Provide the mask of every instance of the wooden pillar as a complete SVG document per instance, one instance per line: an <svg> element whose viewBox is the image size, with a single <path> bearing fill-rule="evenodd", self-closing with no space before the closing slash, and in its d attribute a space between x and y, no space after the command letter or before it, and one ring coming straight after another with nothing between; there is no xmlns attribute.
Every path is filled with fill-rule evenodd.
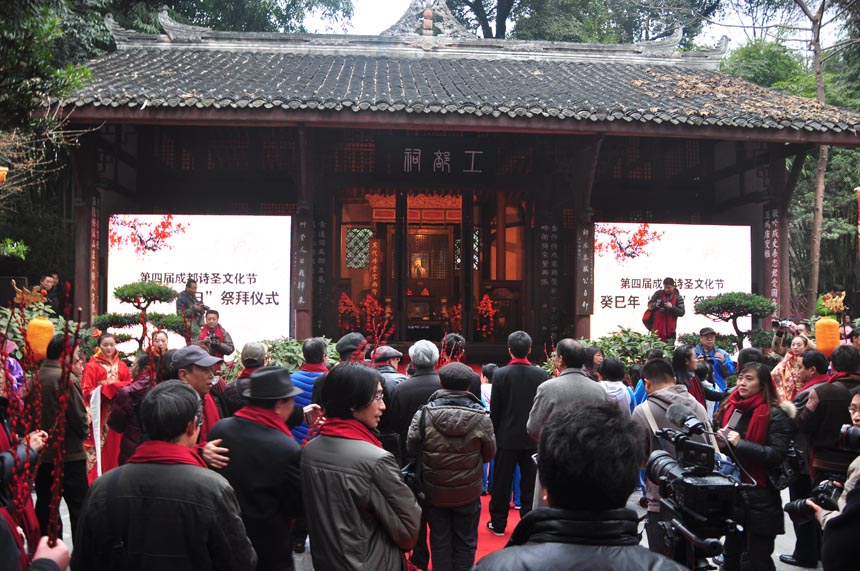
<svg viewBox="0 0 860 571"><path fill-rule="evenodd" d="M497 212L496 221L496 265L495 279L501 281L506 279L506 217L507 193L501 191L496 194L497 202L496 208Z"/></svg>
<svg viewBox="0 0 860 571"><path fill-rule="evenodd" d="M79 197L74 208L75 230L75 267L73 301L76 310L79 306L82 311L81 318L85 323L98 313L98 288L99 256L98 247L100 211L98 197L95 187L95 150L93 138L98 135L93 134L82 140L80 147L72 152L71 160Z"/></svg>
<svg viewBox="0 0 860 571"><path fill-rule="evenodd" d="M594 248L593 219L591 205L591 200L601 148L604 140L603 134L598 134L582 151L578 164L583 175L577 178L579 184L575 186L576 222L576 239L575 250L577 258L574 265L578 272L575 278L574 290L575 308L575 319L574 328L576 337L590 338L590 318L593 313L594 299L593 285L594 281Z"/></svg>
<svg viewBox="0 0 860 571"><path fill-rule="evenodd" d="M290 317L290 335L299 339L304 339L312 336L313 324L313 290L314 286L313 273L314 230L313 209L313 179L311 142L307 130L302 126L298 130L298 210L293 218L291 246L293 253L291 284L291 300L293 311Z"/></svg>
<svg viewBox="0 0 860 571"><path fill-rule="evenodd" d="M394 289L394 303L396 310L396 327L400 338L406 338L407 314L407 298L405 285L408 281L408 258L407 237L408 199L407 192L399 189L396 194L395 209L395 228L394 235L395 245L393 249L395 253L394 265L395 283L399 285Z"/></svg>
<svg viewBox="0 0 860 571"><path fill-rule="evenodd" d="M474 272L472 262L474 258L474 245L473 241L474 225L474 192L468 190L462 195L461 206L462 210L461 233L461 273L460 296L462 300L462 309L461 313L462 325L461 333L467 341L472 341L474 337L474 328L472 324L473 310L472 295L474 284Z"/></svg>

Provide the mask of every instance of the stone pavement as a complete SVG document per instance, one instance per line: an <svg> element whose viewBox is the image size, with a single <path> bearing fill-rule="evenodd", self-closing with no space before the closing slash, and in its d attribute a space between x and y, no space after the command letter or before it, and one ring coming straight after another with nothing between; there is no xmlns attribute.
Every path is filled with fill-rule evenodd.
<svg viewBox="0 0 860 571"><path fill-rule="evenodd" d="M778 559L779 554L792 552L795 540L793 527L789 518L785 515L785 525L786 533L776 538L776 544L773 557L778 571L797 571L801 568L794 567L781 563ZM294 554L295 571L314 571L309 547L304 554ZM64 540L71 549L73 545L69 532L70 526L65 502L61 502L61 507L64 529ZM638 493L633 495L628 503L628 507L637 511L641 517L645 511L637 505ZM783 490L783 503L788 503L788 490ZM643 530L643 538L642 545L648 547ZM818 569L822 569L819 563Z"/></svg>

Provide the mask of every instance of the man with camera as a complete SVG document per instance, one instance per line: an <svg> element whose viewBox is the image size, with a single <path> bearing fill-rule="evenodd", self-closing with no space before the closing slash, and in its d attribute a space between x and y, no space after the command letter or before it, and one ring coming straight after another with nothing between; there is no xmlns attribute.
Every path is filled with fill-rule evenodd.
<svg viewBox="0 0 860 571"><path fill-rule="evenodd" d="M530 511L516 526L506 547L482 558L473 568L477 570L508 571L534 569L561 571L606 571L622 569L629 571L682 571L682 566L640 547L636 513L624 506L637 484L642 451L630 422L616 405L605 401L560 410L551 417L541 432L537 463L545 501L550 507Z"/></svg>
<svg viewBox="0 0 860 571"><path fill-rule="evenodd" d="M666 343L675 343L677 319L685 314L684 298L678 292L673 278L668 277L663 280L663 288L654 292L648 303L648 308L652 313L653 319L650 331Z"/></svg>
<svg viewBox="0 0 860 571"><path fill-rule="evenodd" d="M772 319L771 324L774 330L774 336L772 340L771 351L783 357L788 350L794 336L803 335L808 341L807 345L808 349L816 349L816 345L812 339L810 326L805 321L795 325L788 317L781 320Z"/></svg>
<svg viewBox="0 0 860 571"><path fill-rule="evenodd" d="M695 348L696 355L700 360L704 360L712 367L714 382L720 391L726 391L726 378L735 373L735 366L728 353L720 348L716 347L716 333L714 329L710 327L705 327L699 331L700 342Z"/></svg>
<svg viewBox="0 0 860 571"><path fill-rule="evenodd" d="M197 281L189 278L185 285L185 290L179 294L176 300L176 313L181 316L189 320L191 324L196 325L203 326L204 322L204 312L209 308L200 301L197 297Z"/></svg>
<svg viewBox="0 0 860 571"><path fill-rule="evenodd" d="M197 342L212 355L221 359L234 352L235 348L231 335L219 324L219 312L209 308L206 312L205 327L202 328ZM218 363L215 367L216 375L220 370L222 363Z"/></svg>
<svg viewBox="0 0 860 571"><path fill-rule="evenodd" d="M855 569L860 558L860 544L856 541L860 530L860 491L856 490L860 475L860 455L849 466L846 479L836 504L837 509L825 509L816 502L822 503L826 496L820 499L815 497L806 500L806 504L814 511L816 519L824 531L822 557L825 571L837 571ZM851 390L852 398L849 412L852 424L843 426L840 435L840 445L844 448L854 450L860 449L860 388ZM822 494L839 485L828 482L831 486L822 490Z"/></svg>
<svg viewBox="0 0 860 571"><path fill-rule="evenodd" d="M808 437L812 455L813 485L817 485L826 480L842 482L846 479L848 468L859 452L853 450L846 450L839 445L841 426L851 423L851 416L848 411L852 400L851 391L860 387L860 352L851 345L841 345L835 349L831 356L832 367L835 372L829 382L816 385L809 391L805 407L799 411L795 419L799 431ZM810 560L801 560L792 555L780 555L780 562L803 567L816 566L818 558L818 549L808 555Z"/></svg>
<svg viewBox="0 0 860 571"><path fill-rule="evenodd" d="M656 436L657 431L666 428L677 428L667 415L668 408L674 404L680 404L692 411L698 420L707 425L707 414L703 406L690 394L685 386L676 383L672 366L665 359L652 359L643 366L642 371L647 396L646 400L633 411L632 420L639 427L644 458L648 457L652 451L663 449L675 457L675 446ZM659 486L648 479L646 486L646 493L648 504L645 528L650 550L670 557L674 556L672 546L668 545L666 532L661 523L665 514L661 514ZM695 441L707 444L705 437L698 435L690 438Z"/></svg>

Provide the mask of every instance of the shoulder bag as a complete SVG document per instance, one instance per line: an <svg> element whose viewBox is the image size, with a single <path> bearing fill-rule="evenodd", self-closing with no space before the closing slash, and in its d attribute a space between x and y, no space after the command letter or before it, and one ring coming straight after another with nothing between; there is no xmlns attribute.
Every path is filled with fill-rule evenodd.
<svg viewBox="0 0 860 571"><path fill-rule="evenodd" d="M425 423L427 407L426 404L422 409L419 421L419 430L420 440L417 448L416 459L410 462L400 470L404 481L414 494L419 501L425 500L426 494L424 489L423 472L423 451L426 437L425 428Z"/></svg>

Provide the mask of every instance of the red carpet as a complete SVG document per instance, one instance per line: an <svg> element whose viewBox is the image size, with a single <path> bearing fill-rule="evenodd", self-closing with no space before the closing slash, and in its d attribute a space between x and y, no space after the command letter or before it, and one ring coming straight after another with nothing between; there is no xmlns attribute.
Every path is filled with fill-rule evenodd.
<svg viewBox="0 0 860 571"><path fill-rule="evenodd" d="M478 531L478 542L476 554L476 561L488 554L503 548L507 543L513 530L520 521L520 512L511 508L509 512L507 528L503 537L496 536L487 529L486 524L489 519L489 511L488 507L490 496L482 496L482 511ZM431 564L428 571L432 571L432 550L431 553Z"/></svg>
<svg viewBox="0 0 860 571"><path fill-rule="evenodd" d="M476 555L476 561L485 555L503 548L507 543L513 530L520 521L520 512L511 508L509 512L507 526L503 537L496 536L487 529L486 524L489 520L489 509L488 507L490 496L482 496L482 512L478 532L478 543Z"/></svg>

